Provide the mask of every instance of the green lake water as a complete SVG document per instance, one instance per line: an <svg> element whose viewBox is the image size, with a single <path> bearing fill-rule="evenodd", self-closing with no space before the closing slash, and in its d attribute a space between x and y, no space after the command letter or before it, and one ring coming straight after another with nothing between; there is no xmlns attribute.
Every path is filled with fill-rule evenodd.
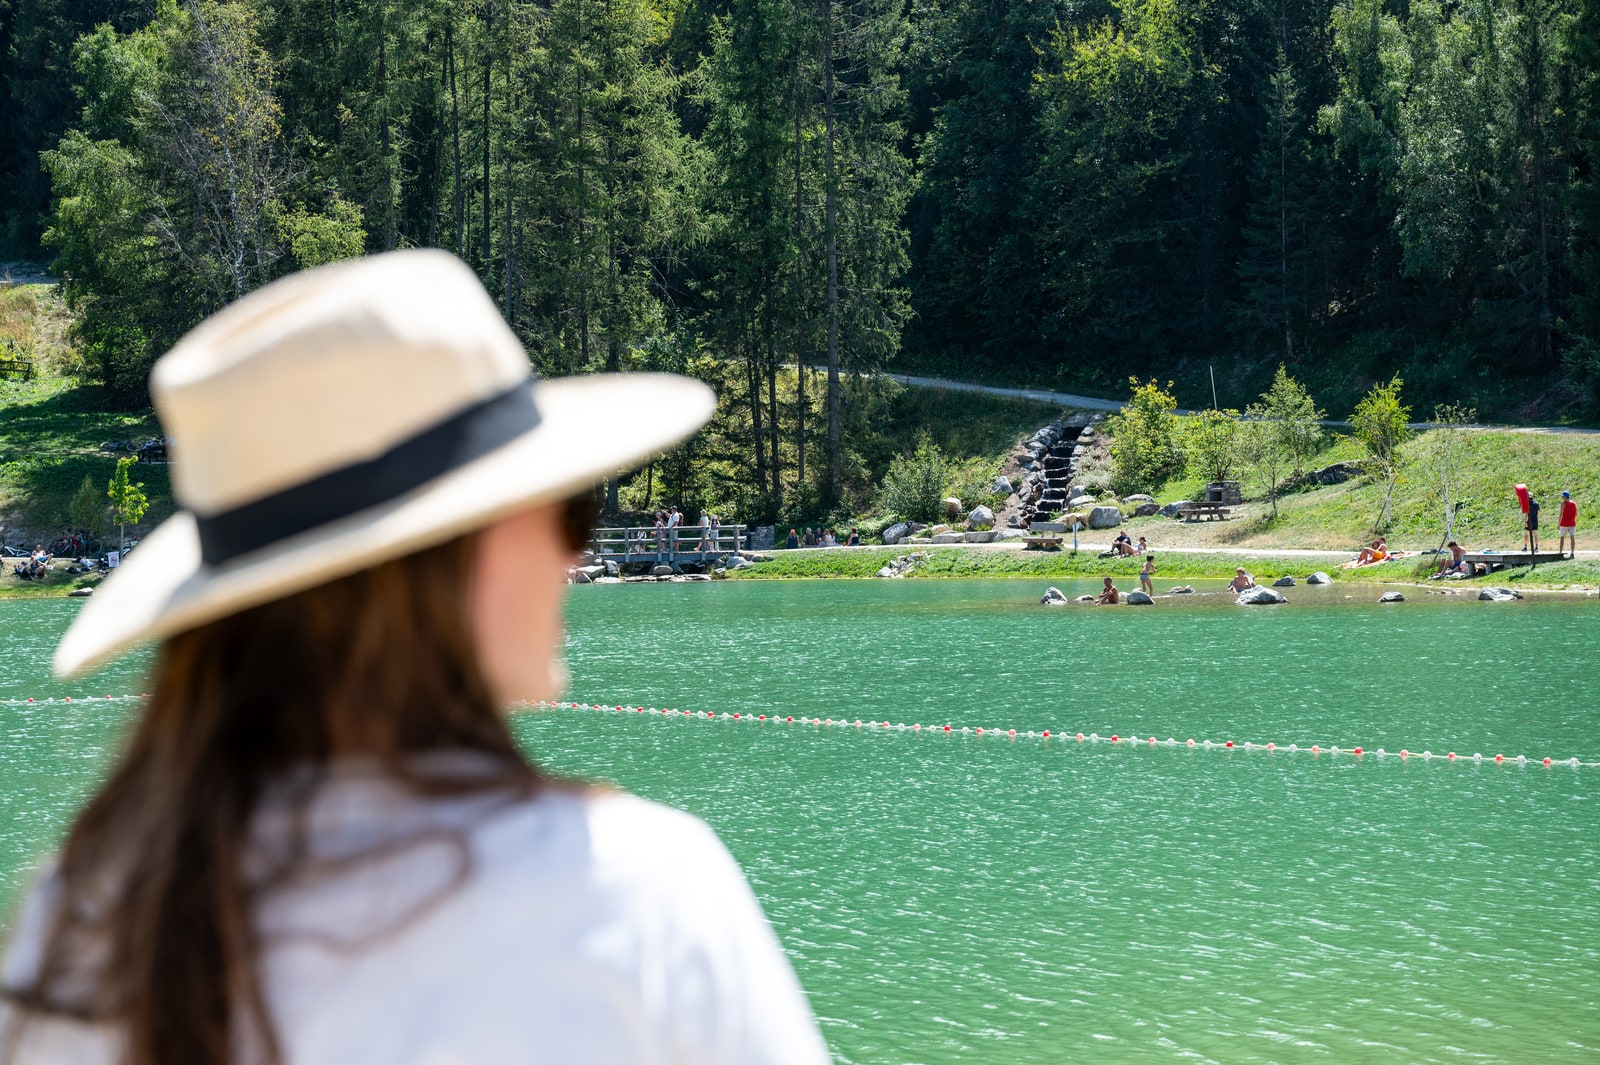
<svg viewBox="0 0 1600 1065"><path fill-rule="evenodd" d="M603 586L576 589L569 611L573 699L706 711L1179 739L1176 748L579 711L519 715L517 734L546 767L615 783L707 818L742 863L793 961L839 1062L1026 1065L1066 1062L1580 1062L1600 1059L1600 768L1542 767L1540 757L1600 759L1600 602L1560 598L1497 605L1416 593L1406 605L1378 607L1374 588L1293 589L1288 607L1238 609L1220 595L1161 601L1153 609L1040 608L1038 581L905 581ZM76 603L0 601L0 699L75 696L71 704L0 706L0 896L9 901L97 778L130 706L83 698L141 690L139 653L67 687L48 680L47 657ZM1526 764L1185 749L1187 739L1529 756Z"/></svg>

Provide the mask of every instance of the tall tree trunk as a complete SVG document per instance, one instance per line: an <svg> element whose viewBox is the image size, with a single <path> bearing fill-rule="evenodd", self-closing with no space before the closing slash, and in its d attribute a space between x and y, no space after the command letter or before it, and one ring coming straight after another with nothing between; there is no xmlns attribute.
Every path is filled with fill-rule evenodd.
<svg viewBox="0 0 1600 1065"><path fill-rule="evenodd" d="M434 141L434 161L431 194L430 216L427 243L429 247L437 247L440 216L443 169L445 116L442 94L437 100L436 113L436 125ZM441 90L445 79L444 72L441 67Z"/></svg>
<svg viewBox="0 0 1600 1065"><path fill-rule="evenodd" d="M462 163L461 127L458 95L456 81L456 66L453 33L453 18L446 23L446 42L453 135L453 182L455 237L454 252L463 258L467 253L465 242L465 211Z"/></svg>
<svg viewBox="0 0 1600 1065"><path fill-rule="evenodd" d="M746 351L748 398L751 415L752 438L756 469L756 481L764 492L768 491L765 451L765 440L762 422L762 405L760 391L760 350L759 339L755 335L755 322L753 318L746 325Z"/></svg>
<svg viewBox="0 0 1600 1065"><path fill-rule="evenodd" d="M781 478L780 445L780 423L777 398L776 383L778 361L774 335L775 330L769 329L767 335L767 353L766 365L768 382L769 423L772 482L775 499L781 504L783 494Z"/></svg>
<svg viewBox="0 0 1600 1065"><path fill-rule="evenodd" d="M794 133L794 237L795 259L794 296L794 335L797 378L796 424L797 462L797 483L803 485L805 481L806 440L805 435L806 409L806 377L804 333L804 244L802 163L803 159L802 115L804 100L801 54L797 36L795 67L795 99L793 107Z"/></svg>
<svg viewBox="0 0 1600 1065"><path fill-rule="evenodd" d="M380 2L378 6L378 43L379 47L377 81L380 98L380 167L383 183L383 246L385 250L393 250L397 243L396 208L395 204L391 122L387 80L387 24L385 3Z"/></svg>
<svg viewBox="0 0 1600 1065"><path fill-rule="evenodd" d="M825 143L824 156L827 295L828 390L827 395L828 441L830 467L829 490L830 503L838 500L842 490L842 468L841 435L842 401L839 366L837 219L835 92L833 61L833 0L822 0Z"/></svg>
<svg viewBox="0 0 1600 1065"><path fill-rule="evenodd" d="M491 209L492 205L490 183L491 121L491 83L493 60L492 28L494 11L492 3L485 4L485 37L482 92L483 106L482 137L482 242L481 263L484 276L488 275L491 259Z"/></svg>

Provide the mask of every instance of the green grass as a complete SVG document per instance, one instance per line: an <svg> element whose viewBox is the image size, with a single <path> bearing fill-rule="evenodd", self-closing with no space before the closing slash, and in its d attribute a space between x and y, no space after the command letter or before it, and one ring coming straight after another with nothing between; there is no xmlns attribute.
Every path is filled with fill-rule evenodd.
<svg viewBox="0 0 1600 1065"><path fill-rule="evenodd" d="M918 578L1012 578L1068 579L1110 576L1127 581L1135 589L1143 558L1099 558L1094 551L1017 551L977 547L945 546L918 548L879 548L855 550L777 551L771 560L729 573L730 579L872 578L890 560L917 552L928 556L909 575ZM1322 568L1337 579L1338 574L1313 558L1272 554L1248 555L1202 552L1157 554L1157 580L1231 578L1236 567L1243 566L1263 583L1284 575L1303 576ZM1362 571L1363 582L1372 570Z"/></svg>
<svg viewBox="0 0 1600 1065"><path fill-rule="evenodd" d="M28 599L61 597L78 588L97 586L103 578L96 574L67 574L64 569L53 569L41 580L23 580L16 577L12 571L17 559L4 559L5 574L0 579L0 600Z"/></svg>
<svg viewBox="0 0 1600 1065"><path fill-rule="evenodd" d="M13 545L51 540L67 526L69 502L86 474L103 490L115 469L115 457L97 449L101 441L139 439L159 435L159 426L152 409L119 409L101 387L78 384L77 379L43 376L27 382L0 382L0 535ZM148 529L173 512L167 465L141 465L135 468L135 480L143 481L152 505L140 528Z"/></svg>

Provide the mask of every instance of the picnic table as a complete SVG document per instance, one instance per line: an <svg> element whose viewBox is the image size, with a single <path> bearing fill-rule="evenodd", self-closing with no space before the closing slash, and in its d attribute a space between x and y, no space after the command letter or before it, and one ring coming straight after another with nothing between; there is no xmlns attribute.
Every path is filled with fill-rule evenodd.
<svg viewBox="0 0 1600 1065"><path fill-rule="evenodd" d="M1198 501L1185 503L1181 509L1181 515L1184 521L1193 521L1216 518L1227 521L1232 508L1220 502Z"/></svg>

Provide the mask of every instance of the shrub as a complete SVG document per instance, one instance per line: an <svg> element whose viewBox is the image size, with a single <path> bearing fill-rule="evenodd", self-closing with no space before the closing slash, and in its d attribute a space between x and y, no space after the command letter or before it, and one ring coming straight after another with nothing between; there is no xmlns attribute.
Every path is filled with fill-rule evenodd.
<svg viewBox="0 0 1600 1065"><path fill-rule="evenodd" d="M1239 416L1237 411L1209 409L1201 412L1189 422L1185 441L1189 466L1209 481L1216 482L1236 479L1242 456L1239 432Z"/></svg>
<svg viewBox="0 0 1600 1065"><path fill-rule="evenodd" d="M909 520L931 523L939 520L946 476L946 464L943 454L927 432L923 431L918 436L915 449L911 454L899 456L892 460L883 482L880 501L882 508L896 513Z"/></svg>
<svg viewBox="0 0 1600 1065"><path fill-rule="evenodd" d="M1130 378L1132 394L1129 404L1108 419L1107 425L1112 436L1111 451L1114 467L1111 487L1120 495L1156 489L1167 480L1183 471L1186 463L1176 412L1176 401L1169 391L1165 391L1153 380L1141 385L1136 378Z"/></svg>

